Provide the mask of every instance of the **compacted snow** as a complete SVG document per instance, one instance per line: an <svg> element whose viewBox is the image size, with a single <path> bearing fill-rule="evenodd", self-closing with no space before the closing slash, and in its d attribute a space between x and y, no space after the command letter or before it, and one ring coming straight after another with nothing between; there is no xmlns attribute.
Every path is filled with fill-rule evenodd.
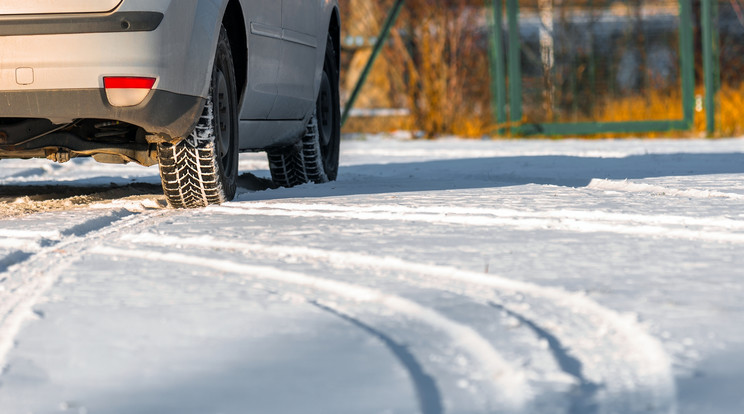
<svg viewBox="0 0 744 414"><path fill-rule="evenodd" d="M42 160L0 162L0 413L443 413L744 413L744 139L720 140L412 141L377 137L343 142L343 163L337 183L273 190L262 155L243 155L241 185L236 201L202 210L178 211L165 208L156 168L102 165L84 159L58 165Z"/></svg>

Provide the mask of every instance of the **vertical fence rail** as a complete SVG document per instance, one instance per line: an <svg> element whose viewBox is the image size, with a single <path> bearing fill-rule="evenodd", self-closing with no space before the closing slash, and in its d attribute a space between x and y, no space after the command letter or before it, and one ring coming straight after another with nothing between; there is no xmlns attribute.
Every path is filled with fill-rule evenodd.
<svg viewBox="0 0 744 414"><path fill-rule="evenodd" d="M693 27L692 4L691 0L680 0L680 51L682 70L682 93L684 120L684 126L678 129L684 129L688 130L692 128L694 124L695 104L695 58L693 34Z"/></svg>
<svg viewBox="0 0 744 414"><path fill-rule="evenodd" d="M682 100L682 119L650 120L635 120L608 122L599 121L583 122L561 122L531 123L524 120L523 96L522 59L520 25L520 6L518 0L507 0L507 13L509 42L508 59L508 72L510 120L513 125L511 130L514 135L587 135L609 133L640 133L691 129L694 123L694 113L695 109L694 92L695 85L692 7L691 0L679 0L679 43L680 85Z"/></svg>
<svg viewBox="0 0 744 414"><path fill-rule="evenodd" d="M522 99L521 59L521 50L519 24L519 7L518 0L507 0L507 12L509 39L508 62L508 79L510 95L509 108L512 134L519 134L521 129L520 124L523 116Z"/></svg>
<svg viewBox="0 0 744 414"><path fill-rule="evenodd" d="M512 135L542 134L547 135L583 135L603 133L636 133L691 129L694 123L695 105L695 60L693 32L692 0L679 0L679 46L680 82L683 119L646 121L642 120L613 122L558 122L535 124L524 123L524 111L519 0L485 0L489 21L489 50L493 117L499 126L497 131L500 135L509 123ZM714 22L718 6L716 0L702 0L701 25L702 30L706 120L706 127L709 134L713 134L716 128L717 94L720 81L717 26ZM371 70L404 6L406 0L395 0L374 46L372 53L352 91L342 114L342 125L346 122ZM593 58L594 41L592 37L592 57L589 68L589 78L593 91L596 76ZM508 38L503 38L504 5L505 7ZM594 0L588 4L594 6Z"/></svg>
<svg viewBox="0 0 744 414"><path fill-rule="evenodd" d="M489 41L490 45L489 52L491 72L492 109L494 118L498 125L504 125L507 121L506 104L507 106L505 64L504 45L504 41L502 28L503 20L503 5L502 0L486 0L486 4L489 9L487 12L489 17L489 27L491 34ZM497 133L502 134L505 130L499 126Z"/></svg>
<svg viewBox="0 0 744 414"><path fill-rule="evenodd" d="M704 0L702 4L701 21L703 52L704 79L705 95L705 99L704 104L706 116L706 132L710 137L716 132L716 117L718 110L717 100L719 80L719 72L718 68L720 64L719 57L719 47L717 31L718 4L717 0Z"/></svg>
<svg viewBox="0 0 744 414"><path fill-rule="evenodd" d="M385 21L382 30L375 43L372 53L361 74L348 100L345 105L341 119L341 125L345 124L356 101L366 81L373 66L388 38L393 26L397 20L404 4L406 0L396 0Z"/></svg>

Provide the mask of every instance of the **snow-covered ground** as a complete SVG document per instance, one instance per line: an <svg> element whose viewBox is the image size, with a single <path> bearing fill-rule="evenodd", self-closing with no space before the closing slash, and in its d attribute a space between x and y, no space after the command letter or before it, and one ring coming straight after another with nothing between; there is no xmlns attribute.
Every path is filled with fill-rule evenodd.
<svg viewBox="0 0 744 414"><path fill-rule="evenodd" d="M743 413L744 403L744 140L508 141L415 141L373 139L345 142L339 182L271 190L265 160L256 154L242 157L241 189L235 202L202 210L176 211L164 208L156 168L101 165L83 159L60 165L41 160L0 162L0 409L1 414L52 413L492 413Z"/></svg>

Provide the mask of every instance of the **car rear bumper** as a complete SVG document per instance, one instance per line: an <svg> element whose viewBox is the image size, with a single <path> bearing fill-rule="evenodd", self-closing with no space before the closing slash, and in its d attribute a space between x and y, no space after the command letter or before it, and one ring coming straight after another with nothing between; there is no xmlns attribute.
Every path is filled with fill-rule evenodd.
<svg viewBox="0 0 744 414"><path fill-rule="evenodd" d="M54 90L59 89L103 89L103 78L109 76L123 76L148 77L158 79L154 88L189 95L206 96L205 85L207 78L205 69L210 63L211 53L196 54L189 45L188 34L178 30L172 32L162 26L154 31L54 34L34 35L0 36L0 91ZM33 77L18 78L20 71L32 73ZM179 35L185 39L174 40Z"/></svg>
<svg viewBox="0 0 744 414"><path fill-rule="evenodd" d="M0 19L0 36L18 36L99 33L147 32L156 30L165 16L158 12L144 12L118 12L99 15L82 14L29 16L5 16Z"/></svg>
<svg viewBox="0 0 744 414"><path fill-rule="evenodd" d="M175 138L187 135L198 118L208 90L216 41L214 24L219 24L219 6L212 3L193 0L126 0L115 10L105 13L52 14L38 15L0 15L0 118L44 118L59 122L68 122L74 119L96 118L122 121L139 126L151 133L165 134ZM131 107L115 107L106 97L103 80L108 77L138 77L156 79L146 100Z"/></svg>
<svg viewBox="0 0 744 414"><path fill-rule="evenodd" d="M141 104L136 106L126 107L114 107L108 103L105 90L96 88L91 89L40 90L24 91L0 91L0 118L36 118L49 119L56 123L65 123L75 119L100 119L115 120L136 125L151 133L164 134L172 138L189 136L204 107L205 99L197 96L184 95L160 90L152 90Z"/></svg>

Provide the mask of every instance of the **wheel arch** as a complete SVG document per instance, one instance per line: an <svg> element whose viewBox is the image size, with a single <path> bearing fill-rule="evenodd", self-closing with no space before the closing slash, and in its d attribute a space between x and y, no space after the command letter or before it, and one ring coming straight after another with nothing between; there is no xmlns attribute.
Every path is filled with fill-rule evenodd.
<svg viewBox="0 0 744 414"><path fill-rule="evenodd" d="M244 95L247 84L248 53L247 52L247 30L243 10L239 0L229 0L222 18L222 23L226 29L228 34L235 72L238 94L238 101L241 102Z"/></svg>
<svg viewBox="0 0 744 414"><path fill-rule="evenodd" d="M340 73L340 56L341 28L340 13L338 7L334 7L329 25L328 33L332 38L332 42L337 59L337 63L338 65L337 69Z"/></svg>
<svg viewBox="0 0 744 414"><path fill-rule="evenodd" d="M176 63L171 61L171 65L186 67L181 77L183 82L194 82L196 95L206 100L209 91L217 44L219 39L220 27L224 24L228 30L234 62L237 57L243 66L247 68L247 47L241 52L241 44L246 45L245 24L239 0L183 0L180 4L170 3L169 12L184 21L188 21L187 31L178 32L182 35L187 34L189 40L185 43L189 45L184 56ZM244 85L247 81L247 71L241 71L236 67L236 79L238 83L239 100L243 95ZM172 38L175 34L168 41L184 43L183 39ZM196 115L191 123L192 129L200 118ZM242 40L240 33L243 29Z"/></svg>
<svg viewBox="0 0 744 414"><path fill-rule="evenodd" d="M315 78L315 96L317 97L320 90L320 84L326 50L326 38L330 35L332 39L332 43L336 58L337 70L340 74L340 63L341 25L341 21L338 3L335 1L328 2L322 11L323 15L323 24L319 25L317 38L318 40L318 51ZM312 112L311 110L307 117L307 121Z"/></svg>

